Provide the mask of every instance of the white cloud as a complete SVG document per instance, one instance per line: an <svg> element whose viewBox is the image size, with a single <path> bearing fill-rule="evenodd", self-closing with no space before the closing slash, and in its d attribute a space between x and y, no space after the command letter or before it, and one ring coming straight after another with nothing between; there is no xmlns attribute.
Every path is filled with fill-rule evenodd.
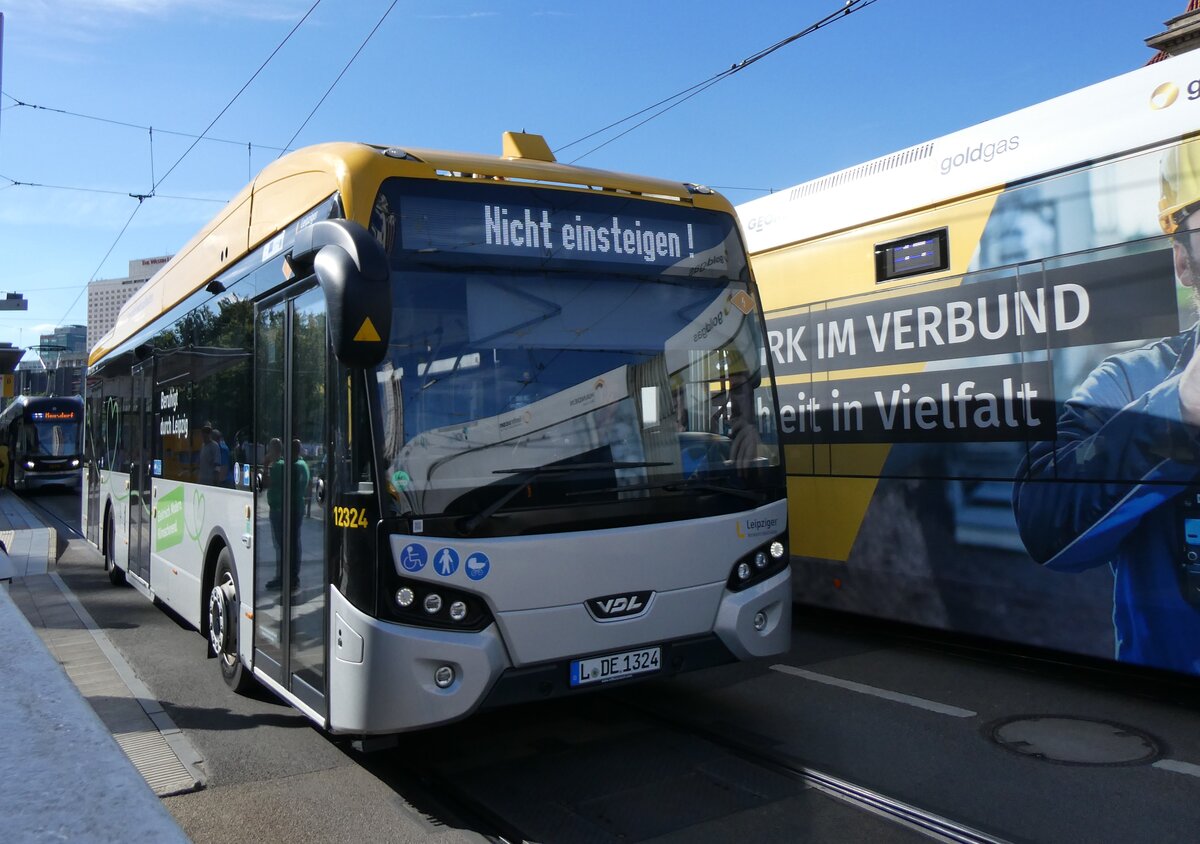
<svg viewBox="0 0 1200 844"><path fill-rule="evenodd" d="M495 12L468 12L456 14L436 14L414 15L414 17L426 20L467 20L491 17L496 17L499 13Z"/></svg>
<svg viewBox="0 0 1200 844"><path fill-rule="evenodd" d="M102 43L119 30L148 18L163 20L178 16L213 17L275 21L296 21L312 5L310 0L180 0L8 0L3 9L10 37L22 37L45 52L51 45L46 41L53 39L77 43Z"/></svg>

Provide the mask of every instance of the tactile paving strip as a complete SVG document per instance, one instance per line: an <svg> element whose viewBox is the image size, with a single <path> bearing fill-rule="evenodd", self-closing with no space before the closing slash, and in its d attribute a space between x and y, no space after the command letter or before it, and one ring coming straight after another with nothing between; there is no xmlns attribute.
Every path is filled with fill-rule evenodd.
<svg viewBox="0 0 1200 844"><path fill-rule="evenodd" d="M203 787L206 779L199 768L201 758L66 585L56 573L17 580L9 593L75 685L92 706L133 764L157 795L165 796L193 791Z"/></svg>

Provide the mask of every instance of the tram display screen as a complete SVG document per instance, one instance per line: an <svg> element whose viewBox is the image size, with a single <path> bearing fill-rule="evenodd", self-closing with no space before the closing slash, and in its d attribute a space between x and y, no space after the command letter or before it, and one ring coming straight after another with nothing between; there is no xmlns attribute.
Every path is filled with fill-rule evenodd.
<svg viewBox="0 0 1200 844"><path fill-rule="evenodd" d="M881 282L945 269L950 265L947 245L948 233L945 228L935 231L927 232L876 246L876 282Z"/></svg>

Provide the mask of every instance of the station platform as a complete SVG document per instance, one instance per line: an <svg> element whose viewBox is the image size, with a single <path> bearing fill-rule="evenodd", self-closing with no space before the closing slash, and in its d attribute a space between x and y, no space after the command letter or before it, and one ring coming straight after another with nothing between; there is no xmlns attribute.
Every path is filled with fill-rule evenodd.
<svg viewBox="0 0 1200 844"><path fill-rule="evenodd" d="M161 708L131 674L121 677L122 661L54 571L58 541L54 528L47 525L13 492L0 488L0 538L8 551L0 556L0 642L0 712L7 722L0 734L0 817L4 818L3 840L15 842L65 841L180 842L189 840L159 800L159 795L197 787L196 768L187 746L180 735L172 752L175 767L183 766L184 776L174 775L157 788L132 760L149 744L162 756L154 737L168 744L173 724L152 720L153 707Z"/></svg>

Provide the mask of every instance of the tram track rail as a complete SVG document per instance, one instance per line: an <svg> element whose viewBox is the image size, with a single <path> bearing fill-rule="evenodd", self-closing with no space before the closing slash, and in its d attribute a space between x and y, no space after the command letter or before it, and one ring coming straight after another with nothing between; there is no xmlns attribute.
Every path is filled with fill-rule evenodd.
<svg viewBox="0 0 1200 844"><path fill-rule="evenodd" d="M74 526L47 506L37 497L27 493L18 493L24 505L37 513L38 517L49 527L53 527L58 537L58 541L62 543L70 539L83 539L84 535Z"/></svg>
<svg viewBox="0 0 1200 844"><path fill-rule="evenodd" d="M1012 844L1009 840L977 829L869 788L810 766L801 760L767 752L720 731L665 714L625 696L614 699L645 717L654 720L666 728L701 738L749 763L793 779L856 808L918 832L936 841L952 844Z"/></svg>
<svg viewBox="0 0 1200 844"><path fill-rule="evenodd" d="M350 742L334 739L344 750L354 756L357 763L388 784L433 826L469 829L493 844L521 844L538 840L454 781L452 777L437 770L438 766L405 759L399 747L372 751L350 750ZM406 739L402 735L398 743L403 744ZM425 759L424 754L417 754L419 760Z"/></svg>
<svg viewBox="0 0 1200 844"><path fill-rule="evenodd" d="M608 696L605 706L616 705L625 709L632 717L654 729L668 730L691 741L707 743L751 766L800 783L859 812L868 813L883 822L904 827L932 841L956 844L1011 844L1009 839L981 830L808 765L804 761L762 749L747 740L677 718L621 694ZM523 828L505 814L503 806L495 805L456 781L454 774L437 764L427 765L428 755L418 751L405 760L403 751L361 755L358 759L436 823L467 828L498 844L549 840Z"/></svg>

